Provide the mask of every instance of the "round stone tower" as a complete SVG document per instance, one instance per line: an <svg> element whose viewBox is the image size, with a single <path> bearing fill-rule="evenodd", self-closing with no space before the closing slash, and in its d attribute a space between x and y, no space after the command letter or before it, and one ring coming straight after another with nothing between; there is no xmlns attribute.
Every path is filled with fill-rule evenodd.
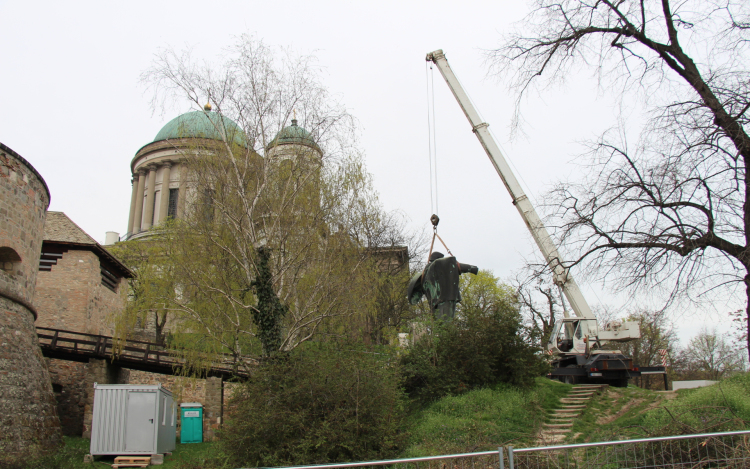
<svg viewBox="0 0 750 469"><path fill-rule="evenodd" d="M36 316L33 302L46 214L50 199L49 191L43 179L31 164L11 149L0 143L0 466L54 450L62 441L60 424L56 411L56 404L49 375L39 346L34 323Z"/></svg>

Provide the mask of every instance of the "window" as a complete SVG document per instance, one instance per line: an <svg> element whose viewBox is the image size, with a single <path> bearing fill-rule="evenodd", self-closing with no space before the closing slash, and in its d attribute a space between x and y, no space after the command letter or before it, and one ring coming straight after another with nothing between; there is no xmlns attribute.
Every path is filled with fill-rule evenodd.
<svg viewBox="0 0 750 469"><path fill-rule="evenodd" d="M100 259L101 284L106 287L113 292L117 293L117 287L121 278L112 272L115 270L102 259Z"/></svg>
<svg viewBox="0 0 750 469"><path fill-rule="evenodd" d="M203 211L204 209L203 215L206 222L210 222L214 220L214 190L209 188L204 190L203 197L204 204Z"/></svg>
<svg viewBox="0 0 750 469"><path fill-rule="evenodd" d="M0 270L12 275L17 269L21 262L21 258L15 250L9 247L0 247Z"/></svg>
<svg viewBox="0 0 750 469"><path fill-rule="evenodd" d="M179 194L179 189L169 189L169 197L167 217L171 218L177 218L177 209Z"/></svg>

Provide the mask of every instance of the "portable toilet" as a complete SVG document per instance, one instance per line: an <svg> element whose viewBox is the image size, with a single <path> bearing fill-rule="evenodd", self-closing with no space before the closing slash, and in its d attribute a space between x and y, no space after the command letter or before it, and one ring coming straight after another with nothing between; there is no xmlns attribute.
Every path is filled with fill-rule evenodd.
<svg viewBox="0 0 750 469"><path fill-rule="evenodd" d="M174 451L176 444L176 411L172 394L160 385L121 385L107 384L95 384L90 451L91 455L145 455L162 454Z"/></svg>
<svg viewBox="0 0 750 469"><path fill-rule="evenodd" d="M181 403L181 430L180 443L201 443L203 435L203 411L202 404L198 403Z"/></svg>

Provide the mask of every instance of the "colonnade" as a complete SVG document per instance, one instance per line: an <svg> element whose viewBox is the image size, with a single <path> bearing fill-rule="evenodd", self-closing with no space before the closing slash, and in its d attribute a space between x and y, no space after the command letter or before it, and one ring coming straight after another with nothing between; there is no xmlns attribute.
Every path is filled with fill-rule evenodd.
<svg viewBox="0 0 750 469"><path fill-rule="evenodd" d="M149 230L152 226L160 224L168 218L170 177L173 172L172 168L179 161L162 160L157 163L151 163L138 168L131 178L132 190L128 228L128 237ZM182 163L179 167L180 171L177 204L177 218L182 218L184 211L186 168ZM161 196L158 215L158 219L154 218L156 190L157 183L156 179L157 171L162 170L160 185Z"/></svg>

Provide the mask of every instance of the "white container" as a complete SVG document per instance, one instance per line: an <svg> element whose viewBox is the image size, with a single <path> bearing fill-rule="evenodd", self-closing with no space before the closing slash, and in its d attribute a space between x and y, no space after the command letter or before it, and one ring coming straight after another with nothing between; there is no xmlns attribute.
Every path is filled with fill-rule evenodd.
<svg viewBox="0 0 750 469"><path fill-rule="evenodd" d="M145 455L162 454L174 451L176 444L176 410L171 392L159 385L134 385L94 384L95 389L90 451L91 455L131 455L140 454Z"/></svg>
<svg viewBox="0 0 750 469"><path fill-rule="evenodd" d="M707 380L690 380L686 381L672 381L672 390L689 389L709 386L717 383L717 381Z"/></svg>

